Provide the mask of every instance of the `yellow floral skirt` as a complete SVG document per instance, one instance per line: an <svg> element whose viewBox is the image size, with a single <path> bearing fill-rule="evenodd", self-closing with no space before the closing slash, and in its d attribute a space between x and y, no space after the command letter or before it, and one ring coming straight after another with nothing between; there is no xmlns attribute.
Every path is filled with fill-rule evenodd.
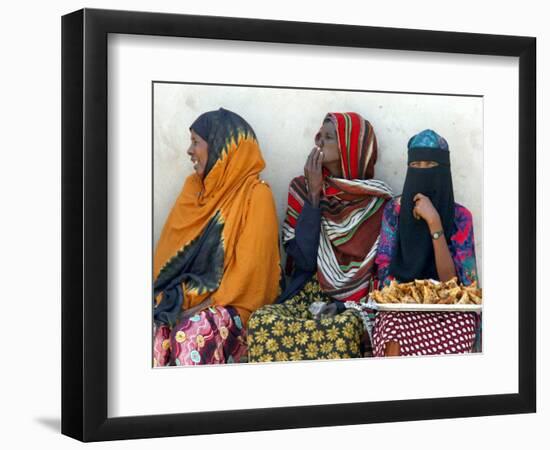
<svg viewBox="0 0 550 450"><path fill-rule="evenodd" d="M327 302L331 300L321 290L318 282L314 276L298 294L283 303L265 306L253 313L248 322L248 362L261 362L352 358L361 357L361 342L364 332L364 328L362 318L356 310L350 309L335 316L315 319L309 309L310 305L314 302Z"/></svg>

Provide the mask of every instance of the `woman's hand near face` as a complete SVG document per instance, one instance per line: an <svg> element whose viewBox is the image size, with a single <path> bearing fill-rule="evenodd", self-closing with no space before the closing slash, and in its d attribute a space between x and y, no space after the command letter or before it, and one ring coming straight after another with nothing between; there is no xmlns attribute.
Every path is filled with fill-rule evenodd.
<svg viewBox="0 0 550 450"><path fill-rule="evenodd" d="M309 199L311 205L318 208L323 179L322 174L322 169L323 153L320 148L317 146L311 150L304 167L304 173L307 183Z"/></svg>
<svg viewBox="0 0 550 450"><path fill-rule="evenodd" d="M433 245L436 269L440 281L447 281L456 276L456 269L448 246L445 237L432 240ZM425 220L432 234L438 231L444 231L439 214L428 197L419 193L413 199L415 202L415 206L413 209L413 214L415 218Z"/></svg>
<svg viewBox="0 0 550 450"><path fill-rule="evenodd" d="M431 232L440 231L442 226L439 214L428 197L418 192L413 198L415 205L413 209L413 216L417 219L422 219L426 222L429 227Z"/></svg>
<svg viewBox="0 0 550 450"><path fill-rule="evenodd" d="M432 240L433 245L436 268L439 280L442 281L447 281L456 276L456 271L452 257L446 241L444 237ZM419 193L413 199L415 202L415 206L413 209L413 214L415 218L425 220L432 234L438 231L443 231L441 220L439 214L428 197Z"/></svg>

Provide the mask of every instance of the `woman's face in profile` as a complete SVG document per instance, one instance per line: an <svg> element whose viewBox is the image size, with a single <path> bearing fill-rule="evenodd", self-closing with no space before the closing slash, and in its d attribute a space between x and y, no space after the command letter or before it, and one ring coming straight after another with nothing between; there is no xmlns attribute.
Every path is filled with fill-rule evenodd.
<svg viewBox="0 0 550 450"><path fill-rule="evenodd" d="M322 165L338 162L340 161L340 155L336 130L334 124L330 121L325 121L315 139L315 144L320 147L320 148L323 153Z"/></svg>
<svg viewBox="0 0 550 450"><path fill-rule="evenodd" d="M208 147L207 142L192 130L191 129L190 134L191 143L186 153L190 156L195 171L200 178L204 178L208 157Z"/></svg>

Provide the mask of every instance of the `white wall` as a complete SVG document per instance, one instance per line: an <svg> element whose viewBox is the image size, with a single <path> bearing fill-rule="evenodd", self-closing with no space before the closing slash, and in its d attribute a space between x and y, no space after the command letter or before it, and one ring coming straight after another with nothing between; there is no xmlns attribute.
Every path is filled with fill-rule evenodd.
<svg viewBox="0 0 550 450"><path fill-rule="evenodd" d="M443 4L434 0L359 3L353 0L306 2L283 0L275 2L220 1L199 2L128 0L89 0L82 2L60 0L56 2L7 2L0 17L1 46L3 57L0 75L2 90L2 163L0 167L0 184L2 195L2 219L0 229L3 256L0 263L3 284L2 297L5 306L0 334L3 352L0 389L1 447L11 449L43 448L72 449L85 446L59 434L60 400L60 191L60 16L81 7L151 10L178 13L251 17L395 27L537 36L538 40L538 225L538 380L538 414L533 414L291 430L93 444L93 449L148 449L154 446L178 446L203 449L298 448L332 449L358 445L370 449L406 448L411 449L490 449L547 448L550 416L549 362L550 328L542 325L550 310L541 293L541 279L548 276L550 243L546 230L550 227L548 200L550 193L549 173L550 157L546 148L550 138L550 128L546 126L550 104L550 31L544 2L529 0L521 2L481 2L474 0ZM30 314L21 317L7 308L25 304ZM26 269L32 257L38 255L38 261L30 273ZM475 372L470 379L449 381L475 383Z"/></svg>
<svg viewBox="0 0 550 450"><path fill-rule="evenodd" d="M172 83L156 83L154 87L154 238L156 244L165 220L186 176L193 172L186 150L189 144L189 125L203 112L224 107L238 113L248 121L256 132L266 163L263 176L271 185L277 206L280 223L284 220L289 182L294 177L302 173L305 160L313 145L313 139L321 124L326 112L356 111L372 123L378 140L379 156L376 168L376 177L388 183L396 194L401 192L406 171L407 143L411 136L426 128L431 128L447 139L450 147L455 200L472 210L476 235L476 251L479 274L482 274L482 234L483 148L483 99L478 97L368 92L356 92L203 85Z"/></svg>

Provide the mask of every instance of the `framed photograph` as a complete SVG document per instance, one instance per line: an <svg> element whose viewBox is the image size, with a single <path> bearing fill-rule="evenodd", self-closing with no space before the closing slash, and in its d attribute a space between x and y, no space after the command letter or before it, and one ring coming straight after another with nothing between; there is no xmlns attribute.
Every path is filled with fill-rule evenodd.
<svg viewBox="0 0 550 450"><path fill-rule="evenodd" d="M62 17L62 433L83 441L93 441L535 412L536 190L536 38L312 23L83 9Z"/></svg>

